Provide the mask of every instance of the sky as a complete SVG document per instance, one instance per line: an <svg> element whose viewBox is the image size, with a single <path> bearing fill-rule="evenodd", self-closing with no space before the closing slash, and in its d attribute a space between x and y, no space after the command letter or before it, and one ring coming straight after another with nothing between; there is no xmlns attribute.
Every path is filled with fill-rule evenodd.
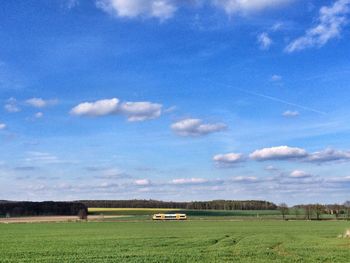
<svg viewBox="0 0 350 263"><path fill-rule="evenodd" d="M292 205L302 203L342 203L350 198L350 89L350 0L73 0L3 1L0 16L0 199L11 200L148 199L182 201L224 199L242 200L257 199Z"/></svg>

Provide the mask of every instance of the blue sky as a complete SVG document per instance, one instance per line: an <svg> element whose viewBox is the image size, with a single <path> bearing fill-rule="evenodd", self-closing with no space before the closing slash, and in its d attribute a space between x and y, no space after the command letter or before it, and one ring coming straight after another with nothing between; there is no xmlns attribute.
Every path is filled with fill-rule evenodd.
<svg viewBox="0 0 350 263"><path fill-rule="evenodd" d="M29 200L114 199L149 198L168 200L261 199L292 204L304 202L343 202L349 198L350 182L349 86L350 78L349 44L350 0L317 1L285 0L194 0L190 1L168 0L45 0L17 2L5 0L0 11L0 199Z"/></svg>

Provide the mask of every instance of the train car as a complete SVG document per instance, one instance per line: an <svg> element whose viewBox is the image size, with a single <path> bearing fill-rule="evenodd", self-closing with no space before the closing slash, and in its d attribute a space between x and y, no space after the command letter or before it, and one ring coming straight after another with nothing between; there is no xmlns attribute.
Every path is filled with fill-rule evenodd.
<svg viewBox="0 0 350 263"><path fill-rule="evenodd" d="M187 220L187 218L186 214L181 214L178 213L174 214L154 214L152 218L154 220Z"/></svg>

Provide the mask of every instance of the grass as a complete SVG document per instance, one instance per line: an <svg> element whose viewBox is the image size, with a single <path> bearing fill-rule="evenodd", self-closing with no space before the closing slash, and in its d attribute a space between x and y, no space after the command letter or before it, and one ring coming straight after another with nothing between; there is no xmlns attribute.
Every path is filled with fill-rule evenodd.
<svg viewBox="0 0 350 263"><path fill-rule="evenodd" d="M0 262L121 262L258 262L349 262L350 254L350 240L336 237L350 227L350 222L346 221L270 221L266 220L258 221L205 221L195 220L178 222L154 222L150 221L130 222L67 223L15 224L0 224Z"/></svg>

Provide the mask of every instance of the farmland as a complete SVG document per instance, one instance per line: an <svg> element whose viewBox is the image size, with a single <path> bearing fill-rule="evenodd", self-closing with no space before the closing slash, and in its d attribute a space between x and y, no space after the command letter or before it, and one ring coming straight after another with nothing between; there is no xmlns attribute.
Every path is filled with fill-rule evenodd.
<svg viewBox="0 0 350 263"><path fill-rule="evenodd" d="M136 221L106 222L53 223L9 224L0 224L0 262L272 262L348 262L350 257L350 239L338 237L350 227L350 221L291 221L269 220L251 220L245 221L228 219L219 221L213 220L192 220L180 222L153 222L149 220Z"/></svg>

